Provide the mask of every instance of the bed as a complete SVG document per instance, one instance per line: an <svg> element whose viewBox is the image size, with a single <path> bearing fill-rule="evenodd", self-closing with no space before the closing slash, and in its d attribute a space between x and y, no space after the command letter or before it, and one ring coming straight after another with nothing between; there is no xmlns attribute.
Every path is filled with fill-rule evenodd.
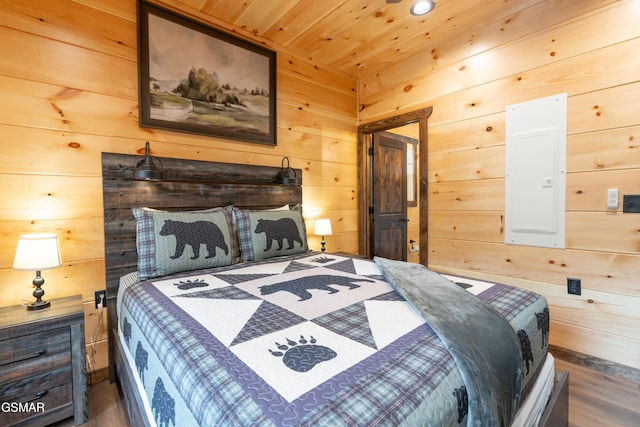
<svg viewBox="0 0 640 427"><path fill-rule="evenodd" d="M103 152L103 191L105 215L105 248L111 381L119 381L133 425L277 425L485 425L489 418L496 425L537 425L540 419L552 418L550 425L566 425L566 398L551 398L557 405L546 405L554 388L553 358L548 353L548 307L544 297L516 288L434 273L421 266L381 259L309 251L300 207L302 196L302 170L296 170L297 185L279 185L276 168L162 158L165 181L152 183L131 180L137 157ZM494 385L505 378L513 390L505 398L504 387ZM482 350L461 345L467 341L477 341ZM417 288L431 292L428 297L413 294ZM475 325L491 325L486 332L474 329ZM448 318L459 318L458 332ZM487 333L480 341L468 336ZM515 351L502 351L510 345ZM567 387L554 387L558 393Z"/></svg>

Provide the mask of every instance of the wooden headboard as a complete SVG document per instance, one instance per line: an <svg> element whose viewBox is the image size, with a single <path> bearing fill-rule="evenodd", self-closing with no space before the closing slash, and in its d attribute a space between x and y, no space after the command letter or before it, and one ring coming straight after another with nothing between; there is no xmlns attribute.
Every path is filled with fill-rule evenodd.
<svg viewBox="0 0 640 427"><path fill-rule="evenodd" d="M194 210L220 206L232 205L242 208L272 208L288 204L293 205L302 203L302 170L294 169L298 182L294 185L278 184L276 177L280 167L272 167L166 158L154 158L156 165L162 164L163 180L159 182L137 181L133 179L133 169L142 156L107 153L102 153L102 160L106 286L108 317L110 380L116 380L113 360L114 330L117 326L116 300L120 277L137 269L136 225L131 207L149 207L168 210Z"/></svg>

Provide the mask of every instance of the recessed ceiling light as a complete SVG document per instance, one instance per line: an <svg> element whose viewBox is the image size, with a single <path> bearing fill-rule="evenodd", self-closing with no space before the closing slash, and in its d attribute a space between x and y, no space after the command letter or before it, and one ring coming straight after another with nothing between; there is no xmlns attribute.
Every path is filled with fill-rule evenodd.
<svg viewBox="0 0 640 427"><path fill-rule="evenodd" d="M430 12L436 6L432 0L419 0L410 8L410 13L415 16L419 16L424 15Z"/></svg>

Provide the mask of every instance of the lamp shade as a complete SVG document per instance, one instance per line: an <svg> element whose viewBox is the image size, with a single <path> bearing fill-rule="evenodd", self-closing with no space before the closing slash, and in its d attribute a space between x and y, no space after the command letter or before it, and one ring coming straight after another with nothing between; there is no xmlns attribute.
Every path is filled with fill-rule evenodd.
<svg viewBox="0 0 640 427"><path fill-rule="evenodd" d="M324 236L331 235L332 235L332 230L331 223L330 219L326 218L322 218L324 219L317 219L315 220L314 229L314 235Z"/></svg>
<svg viewBox="0 0 640 427"><path fill-rule="evenodd" d="M17 247L13 265L13 269L37 271L54 268L58 267L62 265L58 239L58 235L51 233L42 233L40 234L25 234L20 236Z"/></svg>

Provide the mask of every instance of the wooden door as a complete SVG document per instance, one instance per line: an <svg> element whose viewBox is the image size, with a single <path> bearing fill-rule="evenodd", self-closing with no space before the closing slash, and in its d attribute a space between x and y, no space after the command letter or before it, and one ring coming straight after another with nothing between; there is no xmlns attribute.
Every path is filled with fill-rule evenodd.
<svg viewBox="0 0 640 427"><path fill-rule="evenodd" d="M386 132L377 132L373 134L372 165L373 192L372 197L373 204L372 227L374 239L374 246L373 255L396 260L407 261L407 203L406 142L399 136Z"/></svg>

